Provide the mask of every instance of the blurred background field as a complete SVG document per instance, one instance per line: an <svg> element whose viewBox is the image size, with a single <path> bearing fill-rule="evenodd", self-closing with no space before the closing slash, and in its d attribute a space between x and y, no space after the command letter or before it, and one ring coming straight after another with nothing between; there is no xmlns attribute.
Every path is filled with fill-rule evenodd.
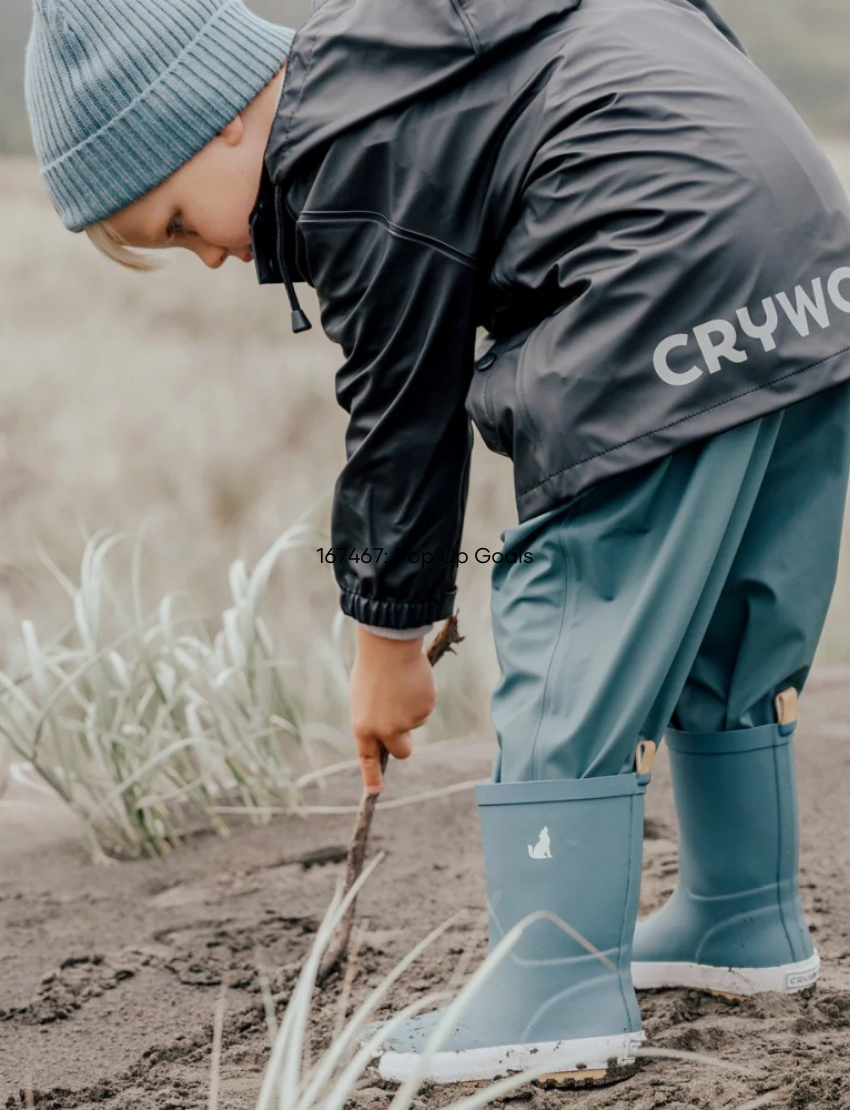
<svg viewBox="0 0 850 1110"><path fill-rule="evenodd" d="M334 403L333 377L342 353L322 335L313 290L299 288L314 330L293 336L282 286L258 286L253 267L232 259L220 272L207 271L194 256L176 254L154 275L129 274L98 256L84 237L67 234L52 211L31 156L22 96L23 50L30 19L29 0L4 0L0 41L0 453L0 669L15 665L22 618L31 619L44 640L69 621L68 602L39 558L39 546L75 582L86 538L99 530L135 532L145 525L143 591L148 610L171 590L184 590L192 609L216 621L229 601L228 568L240 556L251 567L287 527L300 517L318 527L317 541L282 557L262 609L284 653L293 655L303 693L339 724L343 710L340 682L331 706L325 681L316 678L331 650L338 595L330 566L320 564L315 548L327 544L331 491L343 458L345 415ZM845 181L850 185L850 93L845 68L850 28L841 0L753 0L735 5L719 4L752 52L822 138ZM516 523L509 462L488 453L477 436L464 548L471 560L460 572L459 607L467 642L438 680L452 689L430 727L438 734L486 727L487 694L498 672L489 636L489 566L474 562L476 549L498 550L501 530ZM846 545L841 577L820 654L826 662L850 660L850 578ZM309 12L309 0L293 3L255 0L252 6L270 18L297 26ZM129 584L131 542L116 547L108 560L116 582ZM350 648L350 621L342 629L343 657Z"/></svg>

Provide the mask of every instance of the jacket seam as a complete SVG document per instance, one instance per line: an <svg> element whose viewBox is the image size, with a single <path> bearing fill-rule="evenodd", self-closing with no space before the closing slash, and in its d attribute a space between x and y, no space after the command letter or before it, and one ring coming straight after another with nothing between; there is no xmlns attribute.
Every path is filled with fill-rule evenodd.
<svg viewBox="0 0 850 1110"><path fill-rule="evenodd" d="M485 373L482 398L485 416L489 424L492 429L497 452L501 446L501 435L496 420L496 416L490 401L490 375Z"/></svg>
<svg viewBox="0 0 850 1110"><path fill-rule="evenodd" d="M392 234L399 238L427 245L452 259L477 271L479 265L475 258L433 237L393 223L380 213L367 210L353 210L327 211L326 210L303 210L298 218L298 222L318 223L327 222L373 222L382 225Z"/></svg>
<svg viewBox="0 0 850 1110"><path fill-rule="evenodd" d="M518 413L525 427L528 436L533 448L542 449L542 443L538 429L533 420L522 377L521 370L523 363L521 352L517 359L516 377L515 381Z"/></svg>
<svg viewBox="0 0 850 1110"><path fill-rule="evenodd" d="M301 102L307 78L313 63L315 48L319 37L314 31L308 60L302 77L297 99L294 109L290 112L281 147L279 160L282 160L289 145L291 128ZM288 64L284 76L284 86L281 90L281 103L285 92L285 83L290 71L290 67ZM295 44L295 36L290 47L290 59L293 53ZM319 8L312 10L310 20L317 14ZM307 28L305 24L301 29Z"/></svg>
<svg viewBox="0 0 850 1110"><path fill-rule="evenodd" d="M641 439L652 436L725 405L763 389L772 388L779 383L850 351L850 345L825 357L773 380L756 386L659 427L616 444L606 449L584 457L566 467L551 473L535 484L519 492L518 496L522 497L537 490L547 482L563 474L576 467L636 442Z"/></svg>
<svg viewBox="0 0 850 1110"><path fill-rule="evenodd" d="M481 56L482 52L482 46L475 32L469 17L463 8L463 0L450 0L455 11L463 25L469 39L470 43L477 58Z"/></svg>

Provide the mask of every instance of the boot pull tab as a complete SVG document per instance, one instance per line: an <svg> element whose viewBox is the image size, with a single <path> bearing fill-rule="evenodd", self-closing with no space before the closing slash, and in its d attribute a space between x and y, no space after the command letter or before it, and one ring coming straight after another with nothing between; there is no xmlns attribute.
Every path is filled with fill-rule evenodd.
<svg viewBox="0 0 850 1110"><path fill-rule="evenodd" d="M650 775L657 749L657 745L655 741L646 739L642 739L636 744L635 768L638 775Z"/></svg>
<svg viewBox="0 0 850 1110"><path fill-rule="evenodd" d="M775 708L778 724L789 724L795 722L798 717L798 693L795 687L790 687L777 695L775 699Z"/></svg>

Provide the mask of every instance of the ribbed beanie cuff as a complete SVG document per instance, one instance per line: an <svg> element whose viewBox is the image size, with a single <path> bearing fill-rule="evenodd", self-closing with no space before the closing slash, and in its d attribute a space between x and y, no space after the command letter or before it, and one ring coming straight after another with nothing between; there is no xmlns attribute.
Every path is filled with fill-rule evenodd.
<svg viewBox="0 0 850 1110"><path fill-rule="evenodd" d="M26 56L26 93L34 144L51 199L65 226L76 232L119 211L170 176L212 139L265 87L287 58L295 30L272 24L251 13L240 0L120 0L116 3L93 0L36 0L35 18Z"/></svg>

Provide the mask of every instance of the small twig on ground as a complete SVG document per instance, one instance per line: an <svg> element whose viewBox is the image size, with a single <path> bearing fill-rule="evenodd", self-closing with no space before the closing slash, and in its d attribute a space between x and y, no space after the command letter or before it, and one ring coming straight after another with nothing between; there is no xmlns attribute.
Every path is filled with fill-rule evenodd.
<svg viewBox="0 0 850 1110"><path fill-rule="evenodd" d="M369 795L364 791L356 818L354 832L346 861L346 874L343 897L348 893L360 875L364 865L369 833L377 799L380 795ZM332 938L322 964L317 975L317 984L321 986L332 972L341 962L347 953L356 905L355 898ZM432 668L446 652L453 652L453 645L460 643L464 638L458 632L457 613L449 617L427 651L427 657ZM386 772L389 755L387 748L381 748L381 767L382 779Z"/></svg>
<svg viewBox="0 0 850 1110"><path fill-rule="evenodd" d="M211 1079L208 1100L208 1110L217 1110L218 1106L224 1019L227 988L227 980L223 977L220 985L219 994L215 1007L213 1025L213 1042L211 1056Z"/></svg>
<svg viewBox="0 0 850 1110"><path fill-rule="evenodd" d="M784 1098L791 1093L791 1088L775 1088L737 1108L737 1110L760 1110L771 1105L778 1106L777 1099Z"/></svg>
<svg viewBox="0 0 850 1110"><path fill-rule="evenodd" d="M363 923L360 929L354 931L355 940L351 944L346 964L341 993L338 1006L333 1038L334 1043L342 1033L345 1023L352 986L357 967L358 956L361 943L368 933L368 927L369 923L367 918Z"/></svg>
<svg viewBox="0 0 850 1110"><path fill-rule="evenodd" d="M270 979L264 951L259 944L255 944L253 949L254 961L263 1002L266 1025L270 1044L274 1045L278 1029Z"/></svg>

